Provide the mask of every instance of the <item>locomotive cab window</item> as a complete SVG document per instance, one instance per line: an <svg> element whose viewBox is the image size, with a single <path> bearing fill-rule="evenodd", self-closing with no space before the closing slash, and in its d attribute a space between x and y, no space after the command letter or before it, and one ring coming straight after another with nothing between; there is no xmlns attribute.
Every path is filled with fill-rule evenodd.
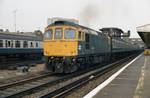
<svg viewBox="0 0 150 98"><path fill-rule="evenodd" d="M55 31L55 39L62 39L62 28L56 28Z"/></svg>
<svg viewBox="0 0 150 98"><path fill-rule="evenodd" d="M79 31L78 34L78 39L81 40L85 40L85 33L81 31Z"/></svg>
<svg viewBox="0 0 150 98"><path fill-rule="evenodd" d="M82 38L82 32L80 30L78 33L78 39L81 40Z"/></svg>
<svg viewBox="0 0 150 98"><path fill-rule="evenodd" d="M44 35L44 39L52 39L53 33L53 31L51 30L49 30L45 32Z"/></svg>
<svg viewBox="0 0 150 98"><path fill-rule="evenodd" d="M65 29L64 34L64 38L67 39L75 39L76 37L76 31L73 29Z"/></svg>

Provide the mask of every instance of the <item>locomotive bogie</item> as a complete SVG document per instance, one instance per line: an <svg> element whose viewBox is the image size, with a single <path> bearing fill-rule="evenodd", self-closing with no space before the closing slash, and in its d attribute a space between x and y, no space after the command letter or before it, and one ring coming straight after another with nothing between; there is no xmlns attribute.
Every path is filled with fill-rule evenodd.
<svg viewBox="0 0 150 98"><path fill-rule="evenodd" d="M61 56L57 57L59 56L53 57L54 56L50 57L45 57L46 63L45 69L56 73L70 73L74 72L78 70L87 68L92 65L95 64L107 63L109 60L110 54L91 54L89 55L80 55L72 57L64 57L66 56L61 57L63 56L59 57Z"/></svg>

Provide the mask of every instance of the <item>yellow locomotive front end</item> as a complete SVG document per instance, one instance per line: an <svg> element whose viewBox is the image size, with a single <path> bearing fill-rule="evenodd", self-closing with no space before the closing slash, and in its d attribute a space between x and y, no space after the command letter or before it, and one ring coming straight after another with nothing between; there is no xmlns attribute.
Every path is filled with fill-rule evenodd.
<svg viewBox="0 0 150 98"><path fill-rule="evenodd" d="M46 28L46 30L44 36L44 55L48 57L49 56L76 56L78 53L77 49L78 45L77 37L76 28L68 26L54 26Z"/></svg>
<svg viewBox="0 0 150 98"><path fill-rule="evenodd" d="M44 50L45 62L46 70L51 71L57 73L68 73L76 71L78 66L76 59L79 53L78 52L79 45L78 47L79 41L81 41L82 40L81 38L83 38L84 34L83 32L78 33L78 28L75 26L60 24L62 25L57 24L53 23L55 24L50 25L45 29L44 38ZM80 40L79 39L80 36Z"/></svg>

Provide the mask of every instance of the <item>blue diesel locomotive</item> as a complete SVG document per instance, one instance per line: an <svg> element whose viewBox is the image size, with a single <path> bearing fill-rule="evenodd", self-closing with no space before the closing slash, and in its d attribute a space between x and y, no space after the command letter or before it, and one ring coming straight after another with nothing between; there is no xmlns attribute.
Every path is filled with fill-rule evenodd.
<svg viewBox="0 0 150 98"><path fill-rule="evenodd" d="M73 22L68 21L64 21L60 20L62 21L56 21L49 25L45 28L43 47L44 49L44 54L46 62L46 70L47 70L58 73L69 73L88 67L92 65L108 62L111 60L122 57L128 56L140 50L138 46L131 43L128 38L125 39L124 37L128 37L130 34L130 32L126 33L124 33L121 29L117 28L103 28L99 30L101 31L96 31L87 27L83 26L80 25Z"/></svg>

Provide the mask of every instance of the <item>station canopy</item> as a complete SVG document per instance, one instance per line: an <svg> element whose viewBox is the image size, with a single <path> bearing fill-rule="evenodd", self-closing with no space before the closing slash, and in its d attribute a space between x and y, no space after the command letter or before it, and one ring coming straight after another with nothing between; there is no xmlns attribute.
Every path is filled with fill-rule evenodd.
<svg viewBox="0 0 150 98"><path fill-rule="evenodd" d="M140 26L136 28L139 35L145 44L146 48L150 48L150 24L145 25L141 26Z"/></svg>

